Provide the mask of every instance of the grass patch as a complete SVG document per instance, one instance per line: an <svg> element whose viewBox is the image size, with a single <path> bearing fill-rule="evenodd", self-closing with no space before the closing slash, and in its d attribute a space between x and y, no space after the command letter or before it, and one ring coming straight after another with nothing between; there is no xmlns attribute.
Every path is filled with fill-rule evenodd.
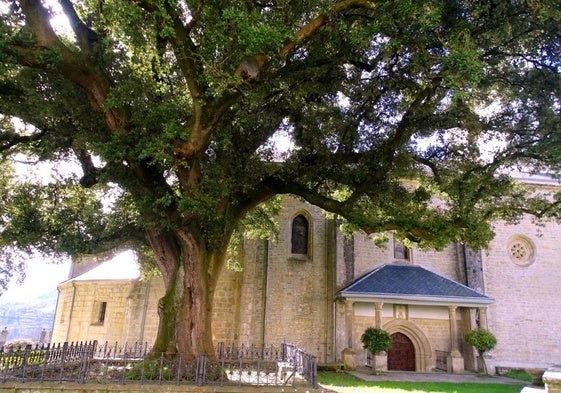
<svg viewBox="0 0 561 393"><path fill-rule="evenodd" d="M530 382L532 381L532 376L527 373L523 370L516 370L512 369L514 370L510 370L504 374L504 376L515 379L523 381Z"/></svg>
<svg viewBox="0 0 561 393"><path fill-rule="evenodd" d="M483 392L488 393L518 393L524 385L510 384L486 383L462 383L440 382L402 382L386 381L366 382L352 375L344 373L326 372L320 372L318 375L318 382L326 389L342 393L479 393Z"/></svg>

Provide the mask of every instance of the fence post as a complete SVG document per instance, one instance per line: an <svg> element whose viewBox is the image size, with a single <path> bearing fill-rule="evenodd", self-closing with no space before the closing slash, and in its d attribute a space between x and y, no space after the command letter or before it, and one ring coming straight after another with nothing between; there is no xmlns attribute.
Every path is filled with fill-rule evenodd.
<svg viewBox="0 0 561 393"><path fill-rule="evenodd" d="M179 355L178 361L177 372L177 384L179 384L181 380L182 376L183 365L182 362L182 355Z"/></svg>
<svg viewBox="0 0 561 393"><path fill-rule="evenodd" d="M27 344L25 348L24 353L22 365L23 373L23 381L25 382L27 367L29 361L30 353L31 355L32 346L29 344Z"/></svg>
<svg viewBox="0 0 561 393"><path fill-rule="evenodd" d="M206 354L202 354L198 356L197 357L197 371L196 382L197 386L201 386L204 384L206 375L206 364L207 356Z"/></svg>
<svg viewBox="0 0 561 393"><path fill-rule="evenodd" d="M314 389L317 389L318 387L317 374L317 358L316 356L312 356L311 359L311 379L310 381Z"/></svg>
<svg viewBox="0 0 561 393"><path fill-rule="evenodd" d="M98 347L98 340L94 340L92 343L91 348L91 358L93 359L95 357Z"/></svg>
<svg viewBox="0 0 561 393"><path fill-rule="evenodd" d="M41 366L41 380L39 381L43 382L44 380L44 375L45 369L49 361L50 343L48 343L44 349L42 361Z"/></svg>
<svg viewBox="0 0 561 393"><path fill-rule="evenodd" d="M59 381L62 382L63 378L64 366L65 366L66 354L68 347L68 342L64 342L63 345L62 349L61 358L60 364L61 364Z"/></svg>
<svg viewBox="0 0 561 393"><path fill-rule="evenodd" d="M80 368L78 378L78 383L83 384L85 384L88 371L90 358L91 358L90 349L87 344L85 345L81 345L81 349L79 351L80 355Z"/></svg>
<svg viewBox="0 0 561 393"><path fill-rule="evenodd" d="M163 351L160 355L159 370L159 384L163 383L162 382L163 376L163 368L164 354Z"/></svg>
<svg viewBox="0 0 561 393"><path fill-rule="evenodd" d="M9 367L8 359L9 359L8 355L5 351L5 349L3 346L2 349L0 351L1 357L2 355L2 360L0 363L4 371L2 381L2 383L5 383L7 378L7 374Z"/></svg>
<svg viewBox="0 0 561 393"><path fill-rule="evenodd" d="M221 356L223 357L219 358L220 364L220 386L224 386L224 372L225 360L225 356Z"/></svg>

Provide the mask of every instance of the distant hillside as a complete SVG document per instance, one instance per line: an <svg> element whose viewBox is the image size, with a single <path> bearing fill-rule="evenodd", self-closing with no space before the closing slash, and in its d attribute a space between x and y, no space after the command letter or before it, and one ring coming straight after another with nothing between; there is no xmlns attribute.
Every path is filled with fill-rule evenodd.
<svg viewBox="0 0 561 393"><path fill-rule="evenodd" d="M8 331L7 341L15 339L28 339L37 342L43 329L49 334L52 328L55 311L58 291L54 290L39 297L6 303L0 305L0 330L6 327Z"/></svg>

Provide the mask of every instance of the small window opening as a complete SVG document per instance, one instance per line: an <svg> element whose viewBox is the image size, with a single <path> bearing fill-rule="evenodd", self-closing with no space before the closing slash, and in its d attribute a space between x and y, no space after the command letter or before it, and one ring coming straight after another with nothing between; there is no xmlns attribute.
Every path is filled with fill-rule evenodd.
<svg viewBox="0 0 561 393"><path fill-rule="evenodd" d="M301 254L308 255L308 248L309 224L307 219L302 215L298 215L293 219L292 226L291 253L296 254Z"/></svg>
<svg viewBox="0 0 561 393"><path fill-rule="evenodd" d="M409 249L402 243L398 241L394 240L394 259L405 260L409 260L410 258Z"/></svg>
<svg viewBox="0 0 561 393"><path fill-rule="evenodd" d="M101 302L99 312L98 319L98 323L103 324L105 319L107 302Z"/></svg>
<svg viewBox="0 0 561 393"><path fill-rule="evenodd" d="M105 320L106 314L107 302L101 302L95 301L94 306L92 318L92 324L97 325L103 325Z"/></svg>

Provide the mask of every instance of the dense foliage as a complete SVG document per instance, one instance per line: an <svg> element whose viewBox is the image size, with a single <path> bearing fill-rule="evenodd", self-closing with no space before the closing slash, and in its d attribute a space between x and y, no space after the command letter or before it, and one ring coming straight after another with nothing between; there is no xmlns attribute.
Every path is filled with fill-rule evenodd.
<svg viewBox="0 0 561 393"><path fill-rule="evenodd" d="M368 327L360 337L360 341L365 349L369 351L374 355L387 350L391 347L392 343L392 339L389 334L389 333L382 329L372 328L374 327Z"/></svg>
<svg viewBox="0 0 561 393"><path fill-rule="evenodd" d="M361 343L363 344L363 348L369 351L372 355L372 368L373 372L376 372L376 355L382 352L389 350L392 344L392 339L388 332L380 328L368 327L363 333L361 337Z"/></svg>
<svg viewBox="0 0 561 393"><path fill-rule="evenodd" d="M363 348L369 351L374 355L387 350L391 347L392 341L391 337L388 332L382 329L377 328L369 327L364 332L361 337L361 341L363 345Z"/></svg>
<svg viewBox="0 0 561 393"><path fill-rule="evenodd" d="M479 328L466 333L465 338L466 342L476 348L480 356L483 356L484 353L489 351L493 349L497 344L497 340L493 333L485 329Z"/></svg>
<svg viewBox="0 0 561 393"><path fill-rule="evenodd" d="M276 233L269 216L278 210L278 194L293 194L345 220L346 227L377 234L391 231L397 238L424 247L442 248L452 240L482 247L493 237L490 221L496 219L515 220L525 211L542 218L558 218L558 197L531 194L508 176L512 169L556 173L560 163L560 33L561 11L554 0L509 2L375 0L303 1L97 0L1 0L0 5L0 152L4 162L54 163L59 170L77 166L46 180L38 169L36 178L25 183L0 173L0 247L5 250L74 255L101 251L124 245L137 249L161 271L168 292L161 302L160 331L155 350L175 352L210 351L212 298L219 274L229 255L245 229L253 227L255 236ZM282 138L289 142L289 149L279 149ZM64 14L68 22L56 24Z"/></svg>
<svg viewBox="0 0 561 393"><path fill-rule="evenodd" d="M491 332L487 330L482 328L477 329L473 330L466 333L465 338L467 344L472 345L478 352L479 357L478 361L483 373L488 374L488 370L484 356L485 353L491 350L496 346L497 342L495 335Z"/></svg>

